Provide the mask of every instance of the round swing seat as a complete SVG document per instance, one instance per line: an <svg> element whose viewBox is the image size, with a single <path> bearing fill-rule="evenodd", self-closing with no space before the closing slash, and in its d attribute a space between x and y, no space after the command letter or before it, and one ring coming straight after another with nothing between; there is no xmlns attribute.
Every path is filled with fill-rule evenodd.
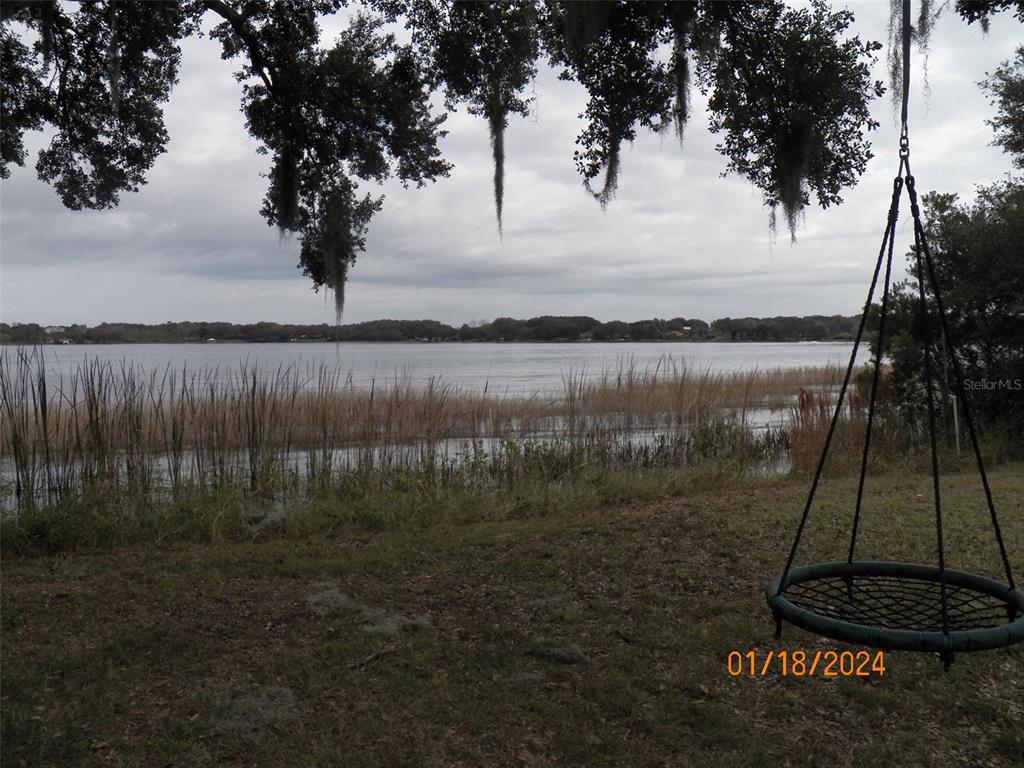
<svg viewBox="0 0 1024 768"><path fill-rule="evenodd" d="M776 621L784 621L811 632L845 642L888 650L954 653L998 649L1024 641L1024 593L987 577L946 568L945 573L947 613L943 632L941 572L938 566L878 561L845 561L808 565L791 569L779 595L780 579L776 579L764 588L768 602Z"/></svg>

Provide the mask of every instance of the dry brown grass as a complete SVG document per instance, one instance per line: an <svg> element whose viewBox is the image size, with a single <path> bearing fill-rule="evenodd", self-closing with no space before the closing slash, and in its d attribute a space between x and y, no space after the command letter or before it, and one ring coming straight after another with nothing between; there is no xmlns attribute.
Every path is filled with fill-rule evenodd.
<svg viewBox="0 0 1024 768"><path fill-rule="evenodd" d="M668 358L646 369L628 361L590 377L580 370L565 375L561 391L524 397L485 395L435 378L418 387L406 376L358 390L340 369L284 367L268 373L247 362L230 371L165 368L147 373L130 364L114 365L92 359L56 383L48 376L40 354L4 352L0 359L0 452L19 498L42 494L59 497L100 485L149 489L167 484L173 489L195 480L210 485L242 484L252 490L287 485L295 473L324 488L343 470L365 475L406 465L432 465L455 444L565 440L572 459L580 453L580 446L617 451L638 432L657 433L680 443L698 429L718 442L730 439L722 424L746 426L754 410L786 408L803 388L816 388L824 397L835 388L840 373L834 368L763 370L734 374L689 369ZM673 452L673 457L693 454L689 442ZM813 427L803 445L813 444Z"/></svg>
<svg viewBox="0 0 1024 768"><path fill-rule="evenodd" d="M781 408L791 402L801 387L832 388L840 382L842 372L833 366L783 369L756 369L748 372L730 373L715 372L709 369L690 369L669 358L664 358L653 366L643 369L625 362L614 370L606 370L590 380L580 373L567 377L563 387L567 401L575 401L582 412L589 414L625 412L640 416L669 414L675 417L699 419L724 409Z"/></svg>
<svg viewBox="0 0 1024 768"><path fill-rule="evenodd" d="M429 439L481 437L542 431L573 420L614 416L637 423L708 420L727 410L786 407L803 388L830 389L839 379L837 368L815 367L730 374L692 370L667 360L644 370L630 363L588 378L583 371L566 374L561 392L524 397L483 395L435 378L419 389L408 378L376 383L369 389L356 389L338 370L324 366L311 373L290 366L265 375L245 362L236 370L179 371L169 367L147 374L132 366L90 361L54 385L36 356L4 353L0 359L0 425L10 438L0 443L0 455L15 456L21 447L34 452L176 451L186 449L240 450L254 444L304 448L384 442L402 444Z"/></svg>
<svg viewBox="0 0 1024 768"><path fill-rule="evenodd" d="M805 471L814 469L819 461L836 408L834 393L800 387L796 401L791 407L790 430L790 450L794 468ZM846 458L857 456L862 452L867 421L866 409L862 399L856 392L848 392L830 447L830 456L840 456Z"/></svg>

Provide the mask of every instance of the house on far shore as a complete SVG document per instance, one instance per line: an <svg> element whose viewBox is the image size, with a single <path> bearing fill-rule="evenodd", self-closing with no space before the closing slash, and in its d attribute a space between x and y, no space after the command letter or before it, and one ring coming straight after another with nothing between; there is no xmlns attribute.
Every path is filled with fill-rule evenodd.
<svg viewBox="0 0 1024 768"><path fill-rule="evenodd" d="M206 338L206 343L217 343L217 340L214 338L208 338L207 340Z"/></svg>
<svg viewBox="0 0 1024 768"><path fill-rule="evenodd" d="M46 334L50 335L57 334L61 334L66 332L66 328L62 326L48 326L43 329Z"/></svg>

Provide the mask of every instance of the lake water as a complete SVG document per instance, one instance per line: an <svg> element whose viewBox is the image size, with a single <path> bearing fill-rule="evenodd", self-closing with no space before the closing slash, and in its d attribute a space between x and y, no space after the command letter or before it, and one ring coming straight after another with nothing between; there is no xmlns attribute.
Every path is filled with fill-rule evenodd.
<svg viewBox="0 0 1024 768"><path fill-rule="evenodd" d="M244 362L268 372L291 365L312 371L321 364L339 368L358 388L407 378L420 387L433 378L471 390L520 395L560 390L567 374L591 377L632 364L639 368L653 367L668 360L696 371L728 372L830 365L845 366L852 350L851 342L765 343L363 343L200 344L57 345L42 347L50 374L65 377L87 359L133 364L146 371L162 370L169 365L175 369L237 371ZM868 358L862 347L861 357Z"/></svg>

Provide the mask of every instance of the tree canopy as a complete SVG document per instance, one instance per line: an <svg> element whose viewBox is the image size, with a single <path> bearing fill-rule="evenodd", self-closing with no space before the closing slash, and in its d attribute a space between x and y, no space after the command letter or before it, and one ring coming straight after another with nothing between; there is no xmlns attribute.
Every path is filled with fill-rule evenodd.
<svg viewBox="0 0 1024 768"><path fill-rule="evenodd" d="M747 2L616 2L368 0L348 8L346 0L184 0L180 2L80 2L6 0L0 7L0 87L0 177L26 162L25 132L48 129L54 134L36 160L36 171L71 209L116 207L123 193L137 191L169 139L161 111L177 79L182 39L199 34L204 13L219 19L209 35L237 66L247 130L272 163L261 213L269 224L299 236L301 267L317 286L333 287L340 315L347 272L364 248L367 226L384 199L367 189L389 177L418 187L446 176L451 168L437 147L447 113L461 106L486 120L493 149L495 210L500 233L504 198L504 132L511 116L527 116L532 108L531 84L542 61L556 67L562 79L579 83L588 93L573 158L586 189L604 206L615 197L622 147L642 130L675 131L680 140L691 113L689 92L693 82L709 97L709 125L730 170L755 184L773 215L781 207L792 234L799 212L814 199L823 208L842 202L842 192L858 181L871 155L866 133L874 128L868 105L884 88L870 74L879 45L849 34L853 13L833 10L822 0L794 9L779 0ZM1024 15L1024 2L958 2L959 15L985 24L991 14L1012 7ZM335 41L321 41L319 18L344 11L348 24ZM408 43L396 41L395 23L408 30Z"/></svg>
<svg viewBox="0 0 1024 768"><path fill-rule="evenodd" d="M989 123L994 129L995 135L994 143L1011 155L1014 165L1024 170L1024 44L1017 49L1015 58L1004 63L981 84L997 108L997 114Z"/></svg>
<svg viewBox="0 0 1024 768"><path fill-rule="evenodd" d="M976 199L968 205L959 201L956 195L932 192L924 197L924 209L928 212L925 228L950 327L974 408L990 429L1005 429L1017 439L1024 433L1024 291L1024 261L1019 257L1024 237L1024 184L1010 180L980 188ZM923 420L923 348L931 339L933 360L946 360L939 321L933 309L922 322L915 278L897 284L887 330L896 399L908 414ZM949 371L942 377L944 392L956 393ZM934 301L934 285L926 279L926 291L930 303ZM945 413L949 399L944 397L937 406ZM914 270L912 253L908 258Z"/></svg>

